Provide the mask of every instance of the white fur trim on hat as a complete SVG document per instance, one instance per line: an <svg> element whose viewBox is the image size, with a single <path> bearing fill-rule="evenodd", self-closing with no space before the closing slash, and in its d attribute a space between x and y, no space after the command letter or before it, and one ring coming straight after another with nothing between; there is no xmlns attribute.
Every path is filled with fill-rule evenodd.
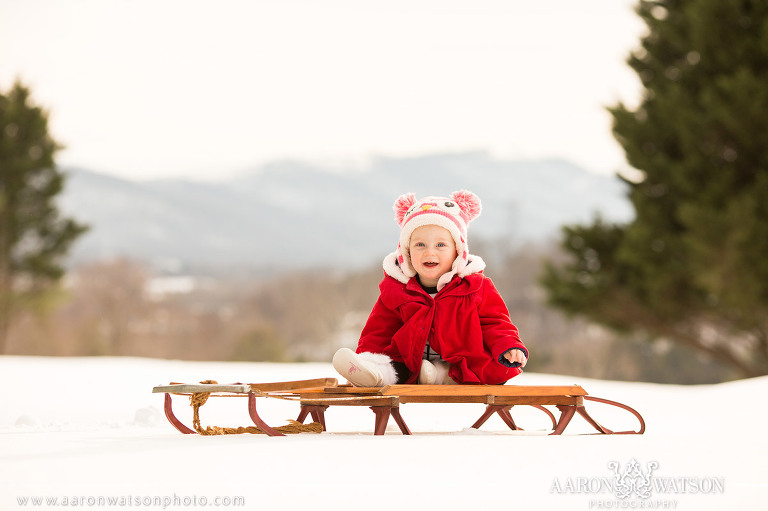
<svg viewBox="0 0 768 511"><path fill-rule="evenodd" d="M404 194L397 199L393 207L396 221L401 228L399 243L396 251L397 263L405 276L411 278L415 276L416 272L411 263L409 248L410 239L413 232L416 228L427 225L436 225L447 229L453 237L457 251L457 256L452 265L452 270L443 276L438 283L438 290L456 274L462 275L469 260L469 250L467 238L467 231L469 222L480 215L482 208L480 200L474 193L464 190L454 192L448 197L427 197L417 200L413 193Z"/></svg>

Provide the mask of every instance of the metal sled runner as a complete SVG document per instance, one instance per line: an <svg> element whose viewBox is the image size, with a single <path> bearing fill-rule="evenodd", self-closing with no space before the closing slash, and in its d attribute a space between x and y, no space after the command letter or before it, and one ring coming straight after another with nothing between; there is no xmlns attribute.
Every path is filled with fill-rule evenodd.
<svg viewBox="0 0 768 511"><path fill-rule="evenodd" d="M478 403L486 405L485 411L471 427L478 429L496 413L511 430L521 430L512 418L511 409L515 406L532 406L547 414L552 423L552 435L561 435L577 413L600 434L644 434L646 422L636 410L619 402L590 396L580 385L556 386L479 385L395 385L368 388L339 385L334 377L301 381L222 385L215 383L186 384L178 383L155 387L152 392L165 394L165 414L170 423L183 434L222 434L202 429L199 423L198 408L209 397L238 396L247 398L249 415L256 427L251 429L239 428L224 433L264 433L270 436L282 436L287 433L309 431L304 422L310 415L315 422L314 432L326 431L325 411L334 406L368 406L375 414L374 435L384 435L390 416L394 419L401 432L406 435L412 434L400 412L400 405L410 403ZM259 397L295 400L301 405L297 420L288 426L277 428L269 427L258 414L256 404ZM614 431L598 423L586 410L585 401L595 402L620 408L632 414L639 422L638 430ZM172 408L172 395L189 395L194 409L193 429L187 427L175 415ZM557 418L547 406L554 407L560 413Z"/></svg>

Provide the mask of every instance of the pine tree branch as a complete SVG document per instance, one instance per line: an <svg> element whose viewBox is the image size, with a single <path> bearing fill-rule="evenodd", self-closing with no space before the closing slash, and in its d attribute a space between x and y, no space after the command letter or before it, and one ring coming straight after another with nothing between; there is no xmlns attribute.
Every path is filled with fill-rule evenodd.
<svg viewBox="0 0 768 511"><path fill-rule="evenodd" d="M700 336L690 334L696 329L686 325L684 326L675 326L662 328L660 332L664 337L675 339L695 350L705 354L717 362L725 363L737 370L746 377L756 377L768 374L768 367L762 367L759 365L753 365L746 362L722 344L708 345L702 342Z"/></svg>

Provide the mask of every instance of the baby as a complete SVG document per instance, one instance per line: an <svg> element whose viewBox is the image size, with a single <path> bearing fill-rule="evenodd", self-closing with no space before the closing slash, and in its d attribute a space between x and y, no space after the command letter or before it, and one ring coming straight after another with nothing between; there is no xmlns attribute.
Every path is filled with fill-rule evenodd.
<svg viewBox="0 0 768 511"><path fill-rule="evenodd" d="M356 351L341 347L333 357L334 368L354 386L381 386L398 383L443 384L502 384L520 373L527 362L528 352L511 320L503 300L490 279L482 274L485 264L481 258L468 254L467 225L482 212L479 197L468 191L457 191L446 197L428 197L417 200L414 194L401 195L394 204L395 218L401 229L397 250L386 257L383 264L385 275L379 286L380 294L363 330Z"/></svg>

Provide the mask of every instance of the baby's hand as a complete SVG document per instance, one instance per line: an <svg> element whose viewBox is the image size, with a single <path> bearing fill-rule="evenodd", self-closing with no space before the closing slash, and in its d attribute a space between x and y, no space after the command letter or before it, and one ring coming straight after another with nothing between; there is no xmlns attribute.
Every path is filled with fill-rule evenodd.
<svg viewBox="0 0 768 511"><path fill-rule="evenodd" d="M524 367L527 362L527 358L522 350L516 349L512 349L506 352L502 355L511 363L516 363L514 362L520 363L520 367Z"/></svg>

